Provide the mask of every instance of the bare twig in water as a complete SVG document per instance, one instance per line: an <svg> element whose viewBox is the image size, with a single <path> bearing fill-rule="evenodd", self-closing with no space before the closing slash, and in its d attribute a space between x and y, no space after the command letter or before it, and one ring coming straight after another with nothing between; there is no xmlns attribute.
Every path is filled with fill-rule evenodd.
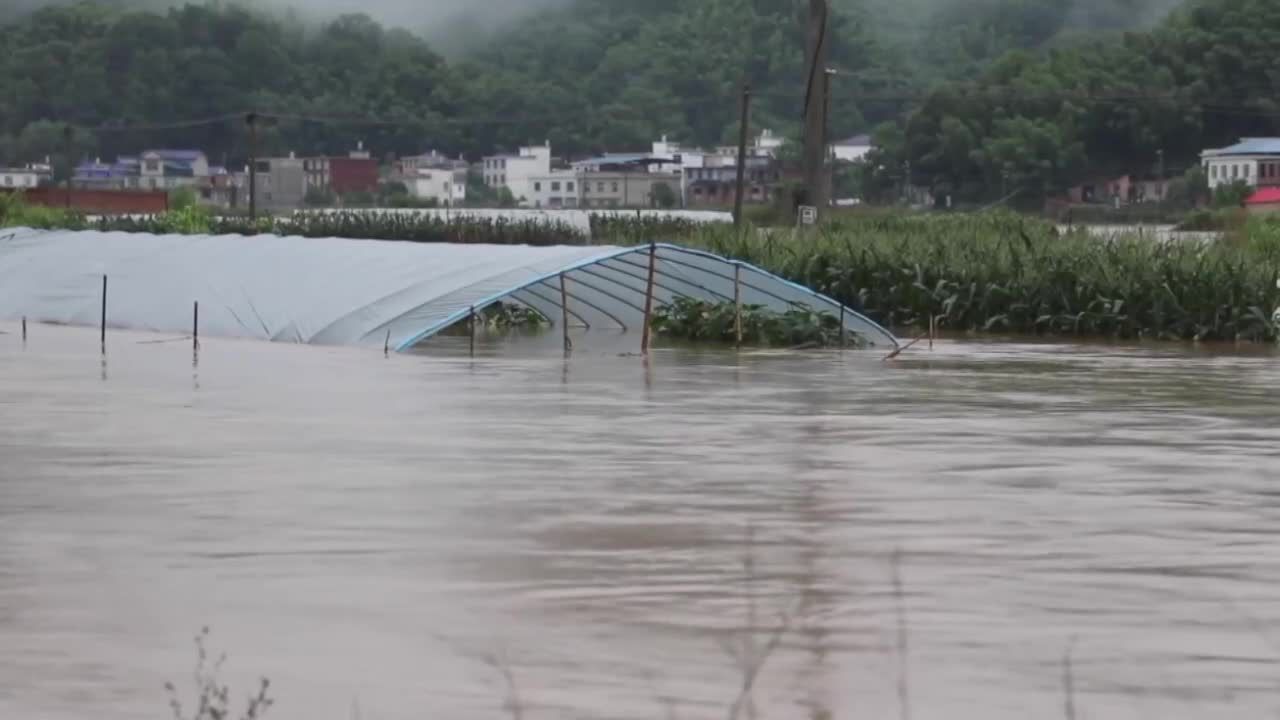
<svg viewBox="0 0 1280 720"><path fill-rule="evenodd" d="M755 583L757 579L754 551L754 527L748 524L746 535L746 547L743 560L744 574L744 591L747 605L748 627L740 647L729 641L721 644L738 665L742 679L738 694L730 708L728 716L729 720L736 720L746 710L749 717L754 717L753 691L757 680L769 658L781 644L783 638L790 629L795 616L799 614L803 606L803 600L797 602L796 607L780 614L779 621L763 647L756 646L755 637L759 629Z"/></svg>
<svg viewBox="0 0 1280 720"><path fill-rule="evenodd" d="M1062 662L1064 698L1064 713L1066 720L1076 720L1075 684L1072 658L1076 640L1074 637L1069 640L1065 649Z"/></svg>
<svg viewBox="0 0 1280 720"><path fill-rule="evenodd" d="M504 704L504 709L510 713L513 720L523 720L524 706L519 694L513 671L505 658L493 654L483 655L483 660L501 674L507 686L507 698Z"/></svg>
<svg viewBox="0 0 1280 720"><path fill-rule="evenodd" d="M894 359L904 352L928 337L928 333L926 332L905 345L899 347L882 359L882 362L886 362Z"/></svg>
<svg viewBox="0 0 1280 720"><path fill-rule="evenodd" d="M798 609L780 614L778 623L765 646L754 653L750 661L742 664L743 680L742 686L738 695L731 707L728 716L729 720L737 720L744 706L749 703L755 683L769 658L780 645L783 638L790 628L794 617Z"/></svg>
<svg viewBox="0 0 1280 720"><path fill-rule="evenodd" d="M900 714L901 720L910 720L911 716L909 685L909 628L905 603L905 595L901 578L901 551L896 549L891 558L891 570L896 609L897 625L897 651L899 664L898 673L898 689Z"/></svg>
<svg viewBox="0 0 1280 720"><path fill-rule="evenodd" d="M197 650L197 660L193 675L197 696L195 713L189 717L185 715L175 687L172 683L166 683L164 687L169 695L169 706L175 720L228 720L231 716L229 687L218 682L218 674L226 659L226 654L219 655L217 662L210 664L207 643L210 632L206 626L194 639ZM260 720L275 702L269 696L270 681L264 677L260 682L257 692L249 697L248 704L240 720Z"/></svg>

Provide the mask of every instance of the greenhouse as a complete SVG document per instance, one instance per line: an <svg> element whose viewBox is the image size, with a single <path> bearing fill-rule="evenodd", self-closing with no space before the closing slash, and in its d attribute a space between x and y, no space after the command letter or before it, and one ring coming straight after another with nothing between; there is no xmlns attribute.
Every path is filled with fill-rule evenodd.
<svg viewBox="0 0 1280 720"><path fill-rule="evenodd" d="M874 346L897 347L895 336L876 323L826 297L746 264L676 245L539 247L504 245L419 243L303 237L162 235L17 229L0 233L0 318L96 327L102 315L104 277L109 279L106 327L163 333L191 333L195 304L199 303L199 334L297 343L385 346L402 352L497 302L520 304L557 323L567 316L572 327L640 333L650 292L657 307L684 298L761 306L781 313L800 306L844 318L844 327Z"/></svg>

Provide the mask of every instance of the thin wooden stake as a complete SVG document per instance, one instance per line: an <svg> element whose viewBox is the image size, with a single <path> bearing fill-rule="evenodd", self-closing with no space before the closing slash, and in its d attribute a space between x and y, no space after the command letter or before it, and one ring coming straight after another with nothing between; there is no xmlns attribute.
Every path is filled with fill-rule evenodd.
<svg viewBox="0 0 1280 720"><path fill-rule="evenodd" d="M388 328L384 341L384 357L389 357L389 346L391 330Z"/></svg>
<svg viewBox="0 0 1280 720"><path fill-rule="evenodd" d="M473 305L470 310L469 321L469 348L470 356L474 358L475 352L476 315L475 307Z"/></svg>
<svg viewBox="0 0 1280 720"><path fill-rule="evenodd" d="M27 320L26 316L23 316L21 322L21 328L22 340L25 345L27 338Z"/></svg>
<svg viewBox="0 0 1280 720"><path fill-rule="evenodd" d="M102 280L101 314L100 327L100 339L103 350L105 351L105 337L107 313L107 301L108 279L104 273Z"/></svg>
<svg viewBox="0 0 1280 720"><path fill-rule="evenodd" d="M929 348L932 352L934 348L934 341L936 329L936 316L931 314L929 320Z"/></svg>
<svg viewBox="0 0 1280 720"><path fill-rule="evenodd" d="M905 604L905 595L901 578L901 551L896 549L891 559L891 568L897 619L897 645L899 665L898 676L899 711L901 720L911 720L911 712L909 682L909 629Z"/></svg>
<svg viewBox="0 0 1280 720"><path fill-rule="evenodd" d="M569 335L569 314L566 281L565 273L560 273L559 280L562 310L562 331L564 352L569 353L572 349L572 342Z"/></svg>
<svg viewBox="0 0 1280 720"><path fill-rule="evenodd" d="M840 308L839 329L840 327L840 347L843 348L847 347L847 332L845 328L845 321L846 309L842 302Z"/></svg>
<svg viewBox="0 0 1280 720"><path fill-rule="evenodd" d="M743 342L741 283L741 265L735 262L735 282L734 291L735 313L735 335L736 347L740 349Z"/></svg>
<svg viewBox="0 0 1280 720"><path fill-rule="evenodd" d="M650 242L649 260L644 319L644 326L642 336L642 354L648 355L651 343L651 324L653 305L656 265L656 242Z"/></svg>
<svg viewBox="0 0 1280 720"><path fill-rule="evenodd" d="M199 349L199 302L195 301L193 305L193 349Z"/></svg>

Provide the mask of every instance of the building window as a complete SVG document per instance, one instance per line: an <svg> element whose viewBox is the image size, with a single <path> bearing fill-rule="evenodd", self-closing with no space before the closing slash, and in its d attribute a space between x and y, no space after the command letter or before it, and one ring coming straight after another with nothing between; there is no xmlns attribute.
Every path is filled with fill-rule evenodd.
<svg viewBox="0 0 1280 720"><path fill-rule="evenodd" d="M145 162L147 172L158 172L160 168L159 165L159 161L153 160L149 160Z"/></svg>
<svg viewBox="0 0 1280 720"><path fill-rule="evenodd" d="M500 163L500 167L505 170L506 168L507 163L505 159L499 161Z"/></svg>
<svg viewBox="0 0 1280 720"><path fill-rule="evenodd" d="M1234 164L1233 163L1231 175L1232 179L1237 179L1239 176L1239 166Z"/></svg>
<svg viewBox="0 0 1280 720"><path fill-rule="evenodd" d="M561 183L558 181L553 181L551 184L551 192L559 192L561 189Z"/></svg>
<svg viewBox="0 0 1280 720"><path fill-rule="evenodd" d="M605 192L605 184L602 182L598 182L597 185L597 191L601 193Z"/></svg>
<svg viewBox="0 0 1280 720"><path fill-rule="evenodd" d="M505 185L506 183L506 178L505 174L499 176L499 180L500 184Z"/></svg>
<svg viewBox="0 0 1280 720"><path fill-rule="evenodd" d="M566 183L566 191L571 192L575 190L574 186L574 182L570 181Z"/></svg>
<svg viewBox="0 0 1280 720"><path fill-rule="evenodd" d="M612 189L611 187L612 192L617 193L619 190L619 183L617 182L612 182Z"/></svg>
<svg viewBox="0 0 1280 720"><path fill-rule="evenodd" d="M534 185L534 191L537 192L541 192L541 183L539 182L535 182Z"/></svg>

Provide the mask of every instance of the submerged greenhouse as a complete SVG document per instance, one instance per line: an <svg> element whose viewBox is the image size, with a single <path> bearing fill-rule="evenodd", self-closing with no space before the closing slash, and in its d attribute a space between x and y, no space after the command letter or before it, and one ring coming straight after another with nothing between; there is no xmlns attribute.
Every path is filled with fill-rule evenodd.
<svg viewBox="0 0 1280 720"><path fill-rule="evenodd" d="M683 298L733 303L736 289L743 303L783 312L800 306L844 318L844 328L876 346L896 347L894 335L876 323L826 297L747 264L676 245L539 247L502 245L420 243L269 236L166 235L13 229L0 232L0 317L81 326L99 325L105 275L109 280L107 327L166 333L190 332L194 304L199 303L199 334L299 343L384 346L403 351L499 301L520 304L558 323L566 311L571 323L589 328L640 332L649 291L658 306Z"/></svg>

